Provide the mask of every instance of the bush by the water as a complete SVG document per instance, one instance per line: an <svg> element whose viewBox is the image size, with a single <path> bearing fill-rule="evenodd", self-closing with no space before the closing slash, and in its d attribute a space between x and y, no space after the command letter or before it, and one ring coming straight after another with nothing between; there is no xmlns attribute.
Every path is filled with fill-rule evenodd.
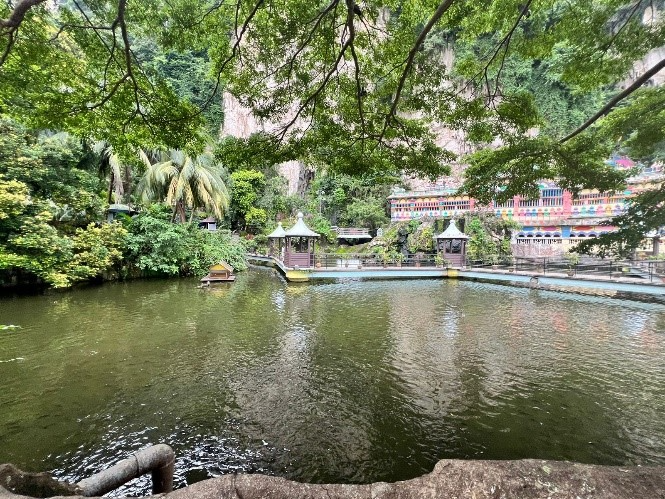
<svg viewBox="0 0 665 499"><path fill-rule="evenodd" d="M153 206L149 210L134 217L128 225L127 250L125 265L128 273L141 273L151 275L169 275L174 276L201 275L206 273L210 265L225 260L237 270L243 270L247 268L245 260L245 248L240 239L234 239L229 231L221 230L213 232L199 229L196 223L175 224L170 221L171 215L170 210L163 206Z"/></svg>

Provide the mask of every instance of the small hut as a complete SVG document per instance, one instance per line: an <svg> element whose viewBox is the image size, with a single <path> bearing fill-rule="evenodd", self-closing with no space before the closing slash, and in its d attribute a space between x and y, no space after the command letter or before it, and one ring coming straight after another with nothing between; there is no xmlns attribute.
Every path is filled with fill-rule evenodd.
<svg viewBox="0 0 665 499"><path fill-rule="evenodd" d="M119 214L131 216L137 214L137 211L133 209L128 205L122 204L110 204L107 210L107 222L112 223Z"/></svg>
<svg viewBox="0 0 665 499"><path fill-rule="evenodd" d="M267 236L269 243L269 255L278 258L283 259L282 251L284 247L284 240L286 233L280 221L277 228L271 233Z"/></svg>
<svg viewBox="0 0 665 499"><path fill-rule="evenodd" d="M217 220L213 217L207 217L206 219L200 220L198 224L200 229L205 229L211 231L216 231L217 229Z"/></svg>
<svg viewBox="0 0 665 499"><path fill-rule="evenodd" d="M202 283L207 284L218 282L233 282L236 277L233 273L233 267L224 261L220 261L220 262L209 267L209 273L204 277L201 280Z"/></svg>
<svg viewBox="0 0 665 499"><path fill-rule="evenodd" d="M454 220L451 220L450 224L446 230L440 234L436 236L437 250L442 257L450 262L454 266L460 267L464 265L466 253L466 245L469 237L457 228Z"/></svg>
<svg viewBox="0 0 665 499"><path fill-rule="evenodd" d="M314 245L315 241L320 235L309 228L304 221L302 212L298 212L297 217L298 219L294 226L285 232L285 247L284 264L288 267L292 267L309 268L314 266Z"/></svg>

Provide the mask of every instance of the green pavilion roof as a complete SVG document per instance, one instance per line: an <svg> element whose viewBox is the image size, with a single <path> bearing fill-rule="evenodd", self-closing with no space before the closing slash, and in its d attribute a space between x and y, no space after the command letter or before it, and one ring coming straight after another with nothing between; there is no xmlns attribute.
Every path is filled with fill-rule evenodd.
<svg viewBox="0 0 665 499"><path fill-rule="evenodd" d="M283 227L281 222L279 222L277 228L266 237L271 238L276 238L274 239L280 238L284 238L286 234L286 232Z"/></svg>
<svg viewBox="0 0 665 499"><path fill-rule="evenodd" d="M297 221L291 229L286 230L285 235L287 237L319 237L320 235L309 228L305 223L303 219L303 213L299 211L297 215L298 219Z"/></svg>

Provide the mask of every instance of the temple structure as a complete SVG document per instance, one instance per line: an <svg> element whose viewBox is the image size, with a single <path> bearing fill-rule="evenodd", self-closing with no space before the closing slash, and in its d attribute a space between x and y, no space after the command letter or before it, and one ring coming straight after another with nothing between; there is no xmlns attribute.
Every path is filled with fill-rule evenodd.
<svg viewBox="0 0 665 499"><path fill-rule="evenodd" d="M644 191L658 188L665 178L662 165L653 165L644 169L637 175L629 179L627 187L624 191L613 193L584 190L576 197L553 182L544 181L540 185L540 195L538 199L527 199L517 195L506 202L481 205L472 198L457 195L454 188L442 188L424 191L406 191L397 189L389 196L391 221L395 222L429 217L439 219L458 218L467 213L476 211L493 212L497 217L518 222L522 228L516 235L517 243L542 242L547 243L557 239L595 237L605 232L614 231L614 227L601 224L609 219L624 212L631 197ZM612 165L620 169L630 169L636 166L629 158L616 157L611 160Z"/></svg>

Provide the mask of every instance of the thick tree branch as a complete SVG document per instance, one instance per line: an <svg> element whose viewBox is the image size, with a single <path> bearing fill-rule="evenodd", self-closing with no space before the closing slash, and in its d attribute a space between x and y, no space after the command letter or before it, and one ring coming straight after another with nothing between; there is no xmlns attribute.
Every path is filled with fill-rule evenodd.
<svg viewBox="0 0 665 499"><path fill-rule="evenodd" d="M0 35L7 36L7 43L0 58L0 67L4 64L10 53L16 40L16 35L19 27L28 11L34 6L45 2L47 0L20 0L15 6L7 19L0 19Z"/></svg>
<svg viewBox="0 0 665 499"><path fill-rule="evenodd" d="M427 36L434 26L451 6L454 0L444 0L438 7L417 38L409 52L405 62L405 66L401 76L389 111L386 117L380 137L383 137L391 121L395 118L399 101L407 78L410 72L419 49Z"/></svg>
<svg viewBox="0 0 665 499"><path fill-rule="evenodd" d="M612 99L595 114L579 127L558 142L562 143L562 144L576 136L595 123L597 120L606 115L620 102L646 83L649 79L661 70L665 68L665 59L663 59L646 72L627 88Z"/></svg>
<svg viewBox="0 0 665 499"><path fill-rule="evenodd" d="M14 7L11 13L7 19L0 19L0 28L7 28L10 30L14 30L19 27L25 16L30 9L35 6L45 2L47 0L20 0Z"/></svg>

